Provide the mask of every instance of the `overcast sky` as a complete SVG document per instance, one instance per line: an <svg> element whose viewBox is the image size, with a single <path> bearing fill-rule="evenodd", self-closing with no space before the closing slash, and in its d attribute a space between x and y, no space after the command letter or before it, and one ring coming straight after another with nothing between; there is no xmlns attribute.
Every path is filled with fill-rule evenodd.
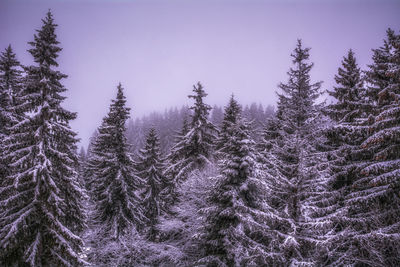
<svg viewBox="0 0 400 267"><path fill-rule="evenodd" d="M256 102L264 104L275 104L277 83L287 80L286 73L291 63L290 55L295 46L297 38L302 38L305 46L311 47L311 60L316 64L311 76L314 81L324 80L323 89L329 89L335 84L333 79L342 58L350 47L354 50L361 68L371 63L371 49L381 46L387 28L391 26L396 31L400 30L400 0L355 1L309 0L300 1L290 0L279 1L243 0L113 0L55 0L51 1L35 0L0 0L0 49L4 50L10 42L22 64L32 64L32 59L28 52L27 41L32 41L35 30L41 28L41 20L50 7L58 24L57 33L63 49L59 58L60 70L70 76L63 82L68 90L65 105L69 110L78 112L78 119L71 124L82 139L82 144L87 145L88 139L107 112L110 101L115 95L118 82L122 83L128 98L128 104L132 109L131 116L137 117L155 110L162 111L166 108L191 102L187 98L195 82L201 81L209 95L206 101L210 104L225 104L233 92L242 104Z"/></svg>

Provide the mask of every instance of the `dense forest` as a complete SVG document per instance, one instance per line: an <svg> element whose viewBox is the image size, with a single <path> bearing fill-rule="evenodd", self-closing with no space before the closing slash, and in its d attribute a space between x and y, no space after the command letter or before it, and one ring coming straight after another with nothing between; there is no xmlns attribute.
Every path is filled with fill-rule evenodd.
<svg viewBox="0 0 400 267"><path fill-rule="evenodd" d="M382 46L373 49L372 63L364 70L360 69L354 51L348 50L334 76L337 85L327 90L330 99L322 101L326 94L321 88L322 82L313 82L310 73L314 66L309 58L311 50L298 40L291 54L292 62L288 62L287 79L277 87L278 101L275 108L254 104L243 108L233 94L227 98L225 108L206 104L206 88L198 81L188 93L191 104L132 120L122 84L116 85L116 93L103 120L92 136L89 147L79 151L77 135L69 125L78 115L62 107L66 90L62 82L68 77L58 70L57 58L62 49L56 34L56 25L50 10L29 44L33 65L21 65L10 44L0 55L0 266L400 266L400 35L388 28Z"/></svg>

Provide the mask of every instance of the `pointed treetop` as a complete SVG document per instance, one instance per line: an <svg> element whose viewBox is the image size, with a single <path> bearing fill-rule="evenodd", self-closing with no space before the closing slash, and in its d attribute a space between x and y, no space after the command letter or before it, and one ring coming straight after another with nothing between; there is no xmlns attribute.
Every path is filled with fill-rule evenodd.
<svg viewBox="0 0 400 267"><path fill-rule="evenodd" d="M234 95L232 94L229 101L228 105L225 108L224 121L227 122L236 123L236 122L239 117L241 113L241 107L239 103L234 99Z"/></svg>
<svg viewBox="0 0 400 267"><path fill-rule="evenodd" d="M45 24L52 24L53 20L54 22L53 15L50 8L49 8L46 14L46 17L41 21Z"/></svg>
<svg viewBox="0 0 400 267"><path fill-rule="evenodd" d="M123 96L123 88L121 83L120 81L117 87L118 92L117 93L117 98L122 98Z"/></svg>
<svg viewBox="0 0 400 267"><path fill-rule="evenodd" d="M109 116L110 114L110 119L115 119L117 118L124 126L126 121L130 116L129 113L130 112L130 108L126 106L126 98L122 86L120 82L117 87L117 93L116 98L112 100L112 103L110 107L110 111Z"/></svg>
<svg viewBox="0 0 400 267"><path fill-rule="evenodd" d="M16 59L16 55L13 50L11 44L9 44L5 50L5 51L1 53L0 58L1 65L2 65L0 70L2 71L6 71L10 68L14 66L19 66L20 64L18 60Z"/></svg>
<svg viewBox="0 0 400 267"><path fill-rule="evenodd" d="M204 105L203 102L203 97L205 97L208 95L204 90L202 85L199 81L197 84L197 86L193 84L193 92L195 92L195 94L194 95L190 95L187 97L195 99L195 107L190 107L192 108L190 109L195 109L196 106L200 106ZM211 109L210 107L209 109Z"/></svg>
<svg viewBox="0 0 400 267"><path fill-rule="evenodd" d="M202 84L198 81L197 86L195 85L194 84L193 89L194 95L190 95L187 97L192 98L196 101L195 102L194 104L191 108L189 108L194 110L192 117L192 125L190 126L194 127L199 123L205 123L207 120L208 115L210 109L211 111L211 107L203 102L203 98L207 96L207 94L204 90Z"/></svg>
<svg viewBox="0 0 400 267"><path fill-rule="evenodd" d="M16 54L14 53L10 44L5 50L6 51L0 53L0 104L4 107L15 104L15 98L19 93L22 86L22 71L20 70L21 64L16 58Z"/></svg>
<svg viewBox="0 0 400 267"><path fill-rule="evenodd" d="M357 64L354 52L350 49L348 52L347 57L343 57L342 66L338 70L338 75L335 75L335 79L336 83L348 89L357 86L361 87L361 73L360 69ZM357 97L361 97L358 95L354 96L346 94L341 96L340 95L334 96L338 98L345 97L349 101L355 101ZM338 89L336 86L335 88L336 92ZM341 98L340 100L344 100L346 99Z"/></svg>
<svg viewBox="0 0 400 267"><path fill-rule="evenodd" d="M3 54L8 55L12 55L13 53L12 47L10 43L5 50L5 53Z"/></svg>
<svg viewBox="0 0 400 267"><path fill-rule="evenodd" d="M63 49L58 46L57 36L55 33L55 29L58 25L54 23L53 15L50 10L46 13L46 17L42 21L43 25L42 25L41 29L37 30L37 34L34 35L34 41L27 43L34 47L28 50L34 58L35 62L47 67L53 66L57 67L58 65L56 58L58 57L58 53Z"/></svg>
<svg viewBox="0 0 400 267"><path fill-rule="evenodd" d="M299 63L309 58L309 52L310 48L303 48L301 39L299 39L298 38L296 47L294 51L295 52L290 55L294 58L293 60L293 64Z"/></svg>

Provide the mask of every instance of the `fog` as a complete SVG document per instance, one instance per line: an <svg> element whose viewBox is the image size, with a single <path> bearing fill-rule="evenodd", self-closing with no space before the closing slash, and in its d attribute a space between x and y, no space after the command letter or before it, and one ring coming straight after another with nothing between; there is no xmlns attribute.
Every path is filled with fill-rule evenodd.
<svg viewBox="0 0 400 267"><path fill-rule="evenodd" d="M353 49L362 68L371 62L372 49L380 46L389 26L398 32L400 23L400 1L257 1L253 0L215 1L44 1L2 1L0 3L0 50L5 49L10 42L22 64L29 64L33 62L27 50L35 32L41 25L41 20L50 7L58 24L57 35L63 49L59 58L60 70L69 76L64 82L67 89L65 106L70 110L78 112L78 118L70 125L80 134L81 144L86 145L90 136L108 110L110 99L115 96L117 83L121 82L125 90L133 118L141 116L155 110L161 111L167 108L191 103L187 97L194 83L201 81L208 93L207 102L224 106L232 92L242 104L257 102L267 105L275 103L278 82L287 80L286 73L291 63L290 54L295 46L297 38L301 38L305 46L311 47L311 59L315 64L312 74L313 81L324 80L323 89L330 89L334 84L333 78L342 59L349 48Z"/></svg>

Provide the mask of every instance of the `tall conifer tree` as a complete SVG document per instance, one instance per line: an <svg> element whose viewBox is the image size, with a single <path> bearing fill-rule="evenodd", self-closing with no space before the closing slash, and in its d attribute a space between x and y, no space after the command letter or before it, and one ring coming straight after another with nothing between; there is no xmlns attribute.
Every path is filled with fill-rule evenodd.
<svg viewBox="0 0 400 267"><path fill-rule="evenodd" d="M27 67L26 83L21 93L22 102L18 104L18 109L24 112L24 119L10 129L10 137L6 145L7 159L10 163L11 173L1 188L1 205L7 207L0 217L0 258L2 263L8 266L28 264L32 266L77 266L85 263L80 256L83 243L78 235L84 226L83 215L81 203L82 195L77 178L76 165L77 161L76 152L76 135L69 126L69 121L75 119L76 114L63 109L61 104L65 98L62 94L67 90L60 81L68 76L54 69L59 65L56 60L61 49L56 38L53 16L49 11L44 19L42 27L34 36L34 41L29 43L32 47L29 51L37 65Z"/></svg>
<svg viewBox="0 0 400 267"><path fill-rule="evenodd" d="M203 209L205 220L203 245L204 249L204 255L198 263L210 266L267 266L270 256L267 252L266 238L268 229L264 223L268 214L264 208L262 193L265 189L264 184L255 174L255 154L254 143L251 139L248 124L238 117L234 123L230 123L226 130L230 133L226 137L226 142L221 149L222 156L220 162L220 175L216 177L216 183L208 199L209 207Z"/></svg>
<svg viewBox="0 0 400 267"><path fill-rule="evenodd" d="M353 51L349 50L347 54L343 59L342 66L338 69L338 73L335 77L336 85L332 91L327 92L335 98L335 102L327 106L325 111L332 121L334 123L325 130L326 140L324 144L324 148L327 152L329 179L329 185L327 189L326 205L326 209L331 211L330 218L331 233L327 236L328 240L326 253L321 258L325 264L332 264L336 265L345 264L349 264L346 254L352 246L350 242L351 237L347 229L350 222L347 216L347 206L345 203L346 196L352 191L353 184L361 167L366 164L363 153L360 153L360 144L366 139L366 133L364 127L360 127L365 119L370 105L368 102L366 91L363 85L363 80Z"/></svg>
<svg viewBox="0 0 400 267"><path fill-rule="evenodd" d="M145 189L142 197L144 213L148 220L148 234L150 239L154 239L156 234L156 225L158 217L160 214L160 197L159 195L163 185L165 182L163 176L163 163L161 160L158 137L154 128L151 128L147 136L144 148L140 150L139 161L137 164L138 175L145 181Z"/></svg>
<svg viewBox="0 0 400 267"><path fill-rule="evenodd" d="M387 36L383 47L374 50L373 63L366 72L368 84L367 91L372 100L376 98L375 109L370 114L367 121L368 125L361 127L367 130L368 136L361 145L360 152L369 159L361 167L353 184L353 191L347 196L348 215L352 248L346 253L351 263L379 266L395 266L400 264L400 216L400 128L400 34L395 34L393 30L388 29ZM377 96L373 97L376 92Z"/></svg>
<svg viewBox="0 0 400 267"><path fill-rule="evenodd" d="M21 66L14 53L10 44L0 55L0 152L0 183L7 174L9 168L6 166L10 165L5 160L6 154L2 155L5 150L5 143L9 133L9 128L17 123L21 118L18 114L16 107L17 100L21 90L22 83Z"/></svg>
<svg viewBox="0 0 400 267"><path fill-rule="evenodd" d="M136 192L139 187L144 184L143 180L136 175L132 159L128 151L128 146L125 134L126 128L125 124L129 116L129 108L126 107L126 100L120 83L117 88L117 95L115 100L112 100L109 111L98 130L99 133L93 146L92 153L93 182L93 194L95 203L94 220L95 224L103 231L107 238L118 240L120 236L131 233L132 230L141 228L146 220L140 203L140 199Z"/></svg>
<svg viewBox="0 0 400 267"><path fill-rule="evenodd" d="M268 135L263 139L268 142L266 147L270 146L268 160L273 162L275 167L266 172L271 176L267 180L270 195L267 201L272 213L276 215L275 220L265 221L271 230L270 253L275 253L277 262L288 264L312 264L317 238L313 233L311 229L317 225L313 217L313 210L318 204L320 194L324 186L324 180L319 179L314 166L316 160L315 149L315 135L320 106L315 103L320 94L321 82L311 83L310 74L313 64L308 62L310 48L303 48L301 41L299 40L292 56L293 60L293 66L288 73L289 78L287 83L281 83L279 86L283 93L279 94L278 111L276 115L278 122L270 125L271 130L276 131L273 142Z"/></svg>
<svg viewBox="0 0 400 267"><path fill-rule="evenodd" d="M0 135L6 135L6 127L8 127L16 120L15 107L17 103L17 98L20 93L22 85L22 76L21 65L17 59L16 60L16 55L13 51L10 44L0 56Z"/></svg>

